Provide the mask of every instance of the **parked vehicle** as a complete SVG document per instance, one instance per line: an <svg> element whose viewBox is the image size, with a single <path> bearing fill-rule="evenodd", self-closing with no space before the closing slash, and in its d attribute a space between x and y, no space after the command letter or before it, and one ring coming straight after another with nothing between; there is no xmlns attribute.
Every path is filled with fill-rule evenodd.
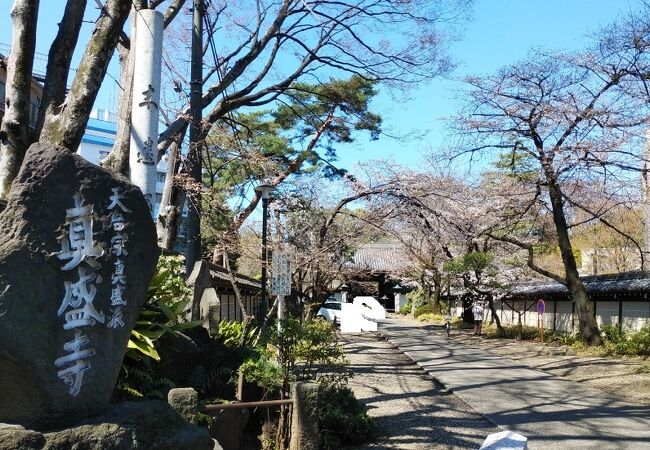
<svg viewBox="0 0 650 450"><path fill-rule="evenodd" d="M328 321L339 325L341 321L341 315L342 303L337 301L333 298L329 298L321 307L316 314L316 318L321 318Z"/></svg>

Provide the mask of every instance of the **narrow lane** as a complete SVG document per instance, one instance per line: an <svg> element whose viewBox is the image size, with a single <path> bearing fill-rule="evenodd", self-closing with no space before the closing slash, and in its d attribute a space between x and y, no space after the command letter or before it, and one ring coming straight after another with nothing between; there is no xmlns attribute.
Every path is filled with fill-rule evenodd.
<svg viewBox="0 0 650 450"><path fill-rule="evenodd" d="M412 450L439 449L477 449L486 435L500 430L429 376L410 359L376 333L366 333L358 335L343 335L343 342L351 369L355 375L349 382L357 397L369 407L369 415L375 419L379 433L377 441L372 444L355 448L355 450L386 449Z"/></svg>
<svg viewBox="0 0 650 450"><path fill-rule="evenodd" d="M381 323L379 329L382 334L434 378L451 390L474 409L502 428L520 432L529 438L529 449L646 449L650 448L650 408L641 405L619 401L605 392L587 387L520 364L512 360L491 354L479 348L466 345L447 338L442 331L433 331L393 317Z"/></svg>

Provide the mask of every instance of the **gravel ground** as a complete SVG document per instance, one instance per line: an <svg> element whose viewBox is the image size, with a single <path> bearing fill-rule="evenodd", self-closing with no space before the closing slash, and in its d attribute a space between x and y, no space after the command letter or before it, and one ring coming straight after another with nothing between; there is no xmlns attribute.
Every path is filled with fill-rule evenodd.
<svg viewBox="0 0 650 450"><path fill-rule="evenodd" d="M436 449L477 449L487 435L500 430L429 376L406 356L376 333L365 333L361 335L345 335L340 337L355 376L350 380L350 386L358 399L367 405L369 415L375 418L379 434L377 441L369 445L353 448L357 450L374 449L398 449L403 450Z"/></svg>

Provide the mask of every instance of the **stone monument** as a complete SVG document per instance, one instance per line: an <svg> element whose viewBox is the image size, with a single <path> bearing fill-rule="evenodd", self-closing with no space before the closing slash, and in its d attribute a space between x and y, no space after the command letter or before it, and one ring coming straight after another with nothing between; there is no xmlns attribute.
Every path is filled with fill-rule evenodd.
<svg viewBox="0 0 650 450"><path fill-rule="evenodd" d="M0 213L0 373L0 422L17 424L39 430L68 426L86 418L106 412L131 332L136 321L158 258L155 230L148 206L139 188L61 147L35 143L28 151L21 170L12 187L6 208Z"/></svg>

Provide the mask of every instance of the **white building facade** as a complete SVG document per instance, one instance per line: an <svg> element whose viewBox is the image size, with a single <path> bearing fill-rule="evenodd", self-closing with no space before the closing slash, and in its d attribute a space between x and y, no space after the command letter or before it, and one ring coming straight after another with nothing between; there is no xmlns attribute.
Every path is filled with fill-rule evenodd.
<svg viewBox="0 0 650 450"><path fill-rule="evenodd" d="M117 125L115 116L104 110L99 109L93 111L89 120L79 148L77 153L93 164L99 165L101 161L107 157L112 149L116 137ZM153 215L156 220L162 199L162 195L167 168L166 158L162 158L157 167L157 173ZM176 250L183 252L186 244L184 219L179 234ZM183 214L183 218L185 218L186 213L184 209Z"/></svg>

